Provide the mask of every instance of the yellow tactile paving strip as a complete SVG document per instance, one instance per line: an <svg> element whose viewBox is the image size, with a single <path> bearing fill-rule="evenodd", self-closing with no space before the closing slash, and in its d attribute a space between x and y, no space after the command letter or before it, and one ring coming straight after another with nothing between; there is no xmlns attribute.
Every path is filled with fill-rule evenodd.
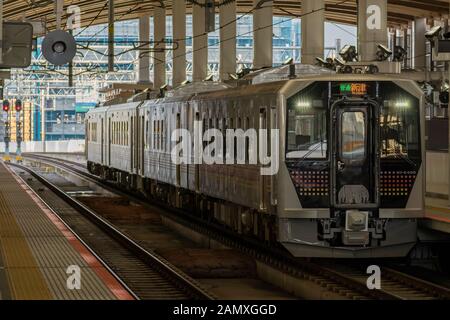
<svg viewBox="0 0 450 320"><path fill-rule="evenodd" d="M5 267L11 299L30 300L37 299L41 300L56 299L116 299L116 296L98 275L105 272L103 267L97 262L88 264L85 257L73 247L74 236L62 233L55 224L35 201L21 186L3 164L0 164L0 249ZM71 290L67 288L67 280L69 276L66 272L68 267L73 265L78 266L81 270L81 290Z"/></svg>
<svg viewBox="0 0 450 320"><path fill-rule="evenodd" d="M6 204L5 198L2 189L0 192L0 245L6 272L9 284L11 298L21 300L28 300L37 299L44 300L52 299L52 296L48 289L46 282L40 270L28 244L21 231L10 209ZM4 174L0 172L0 185L4 185L6 179Z"/></svg>

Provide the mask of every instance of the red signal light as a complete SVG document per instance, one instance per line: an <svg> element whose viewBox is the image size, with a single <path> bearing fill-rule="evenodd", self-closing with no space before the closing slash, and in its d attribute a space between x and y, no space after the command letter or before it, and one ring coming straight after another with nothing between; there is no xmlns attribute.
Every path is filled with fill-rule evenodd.
<svg viewBox="0 0 450 320"><path fill-rule="evenodd" d="M17 112L20 112L22 109L22 104L21 100L16 100L15 104L15 108Z"/></svg>
<svg viewBox="0 0 450 320"><path fill-rule="evenodd" d="M10 108L10 102L7 100L3 100L3 111L8 112L9 112Z"/></svg>

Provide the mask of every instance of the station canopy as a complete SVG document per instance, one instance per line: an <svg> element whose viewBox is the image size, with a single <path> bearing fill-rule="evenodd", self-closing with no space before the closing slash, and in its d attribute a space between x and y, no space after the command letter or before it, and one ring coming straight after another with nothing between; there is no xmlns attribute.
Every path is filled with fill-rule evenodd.
<svg viewBox="0 0 450 320"><path fill-rule="evenodd" d="M424 17L434 19L440 19L449 15L449 0L423 0L419 1L405 0L388 0L388 25L394 27L406 26L413 18ZM4 17L8 20L21 20L25 18L32 20L38 20L45 19L48 31L55 28L54 0L4 0ZM144 14L152 14L154 6L160 6L163 2L170 14L173 1L129 0L115 0L115 11L116 21L134 19ZM81 19L82 26L107 23L108 11L108 0L64 0L64 6L77 5L81 8ZM356 24L357 0L346 1L342 0L326 0L326 19L334 22ZM302 15L301 0L285 0L283 1L273 1L274 15L291 16ZM238 13L251 13L253 6L253 0L237 0L237 7ZM192 4L195 0L187 0L187 13L191 12ZM218 5L231 0L215 0ZM65 15L62 22L65 23Z"/></svg>

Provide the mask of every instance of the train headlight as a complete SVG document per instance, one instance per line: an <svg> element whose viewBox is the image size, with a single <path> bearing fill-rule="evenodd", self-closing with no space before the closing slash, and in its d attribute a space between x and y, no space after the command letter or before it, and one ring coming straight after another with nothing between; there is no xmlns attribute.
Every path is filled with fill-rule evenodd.
<svg viewBox="0 0 450 320"><path fill-rule="evenodd" d="M364 211L354 210L347 210L346 213L346 231L367 231L368 227L368 212Z"/></svg>

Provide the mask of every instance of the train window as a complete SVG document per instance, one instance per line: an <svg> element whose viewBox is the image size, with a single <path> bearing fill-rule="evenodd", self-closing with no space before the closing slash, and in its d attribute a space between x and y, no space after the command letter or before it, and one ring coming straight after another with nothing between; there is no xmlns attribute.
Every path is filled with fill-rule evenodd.
<svg viewBox="0 0 450 320"><path fill-rule="evenodd" d="M384 107L380 117L380 138L381 158L391 159L402 158L406 157L410 159L420 159L420 141L419 118L418 113L419 108L414 108L412 107L406 108L393 105L394 106Z"/></svg>
<svg viewBox="0 0 450 320"><path fill-rule="evenodd" d="M161 146L160 148L160 143L161 139L160 137L161 133L160 135L161 130L160 132L161 129L160 124L161 126L161 121L159 120L157 120L157 140L156 147L157 145L156 149L159 150L160 150Z"/></svg>
<svg viewBox="0 0 450 320"><path fill-rule="evenodd" d="M118 135L117 128L118 130L117 126L117 122L114 122L114 144L117 144L117 139Z"/></svg>
<svg viewBox="0 0 450 320"><path fill-rule="evenodd" d="M125 122L125 145L129 146L127 145L129 145L128 134L128 122L129 121Z"/></svg>
<svg viewBox="0 0 450 320"><path fill-rule="evenodd" d="M366 125L365 116L363 112L359 111L352 111L350 112L343 112L341 119L341 140L340 151L342 159L347 160L359 160L361 161L365 159L366 153Z"/></svg>
<svg viewBox="0 0 450 320"><path fill-rule="evenodd" d="M286 158L304 158L325 159L327 156L327 126L326 109L321 105L314 105L298 103L291 103L288 107L287 132L287 151Z"/></svg>
<svg viewBox="0 0 450 320"><path fill-rule="evenodd" d="M148 149L149 147L149 135L148 137L149 131L149 121L147 118L146 122L145 133L145 149ZM128 126L128 123L127 124Z"/></svg>
<svg viewBox="0 0 450 320"><path fill-rule="evenodd" d="M208 144L207 141L204 141L203 138L205 134L205 133L208 129L207 123L208 123L206 118L203 118L203 125L202 130L203 128L202 132L203 130L202 134L202 138L201 138L203 142L203 149L205 149Z"/></svg>
<svg viewBox="0 0 450 320"><path fill-rule="evenodd" d="M164 120L159 121L161 122L160 127L161 131L160 136L160 150L163 151L165 150L164 139L165 141L165 124Z"/></svg>
<svg viewBox="0 0 450 320"><path fill-rule="evenodd" d="M224 164L228 155L227 154L227 152L226 134L227 128L227 120L228 119L224 118L222 120L222 126L223 144L223 156Z"/></svg>
<svg viewBox="0 0 450 320"><path fill-rule="evenodd" d="M245 148L246 156L245 160L248 165L250 162L250 137L247 137L246 135L245 142ZM249 123L250 121L248 117L245 118L244 127L244 131L248 130L249 128Z"/></svg>

